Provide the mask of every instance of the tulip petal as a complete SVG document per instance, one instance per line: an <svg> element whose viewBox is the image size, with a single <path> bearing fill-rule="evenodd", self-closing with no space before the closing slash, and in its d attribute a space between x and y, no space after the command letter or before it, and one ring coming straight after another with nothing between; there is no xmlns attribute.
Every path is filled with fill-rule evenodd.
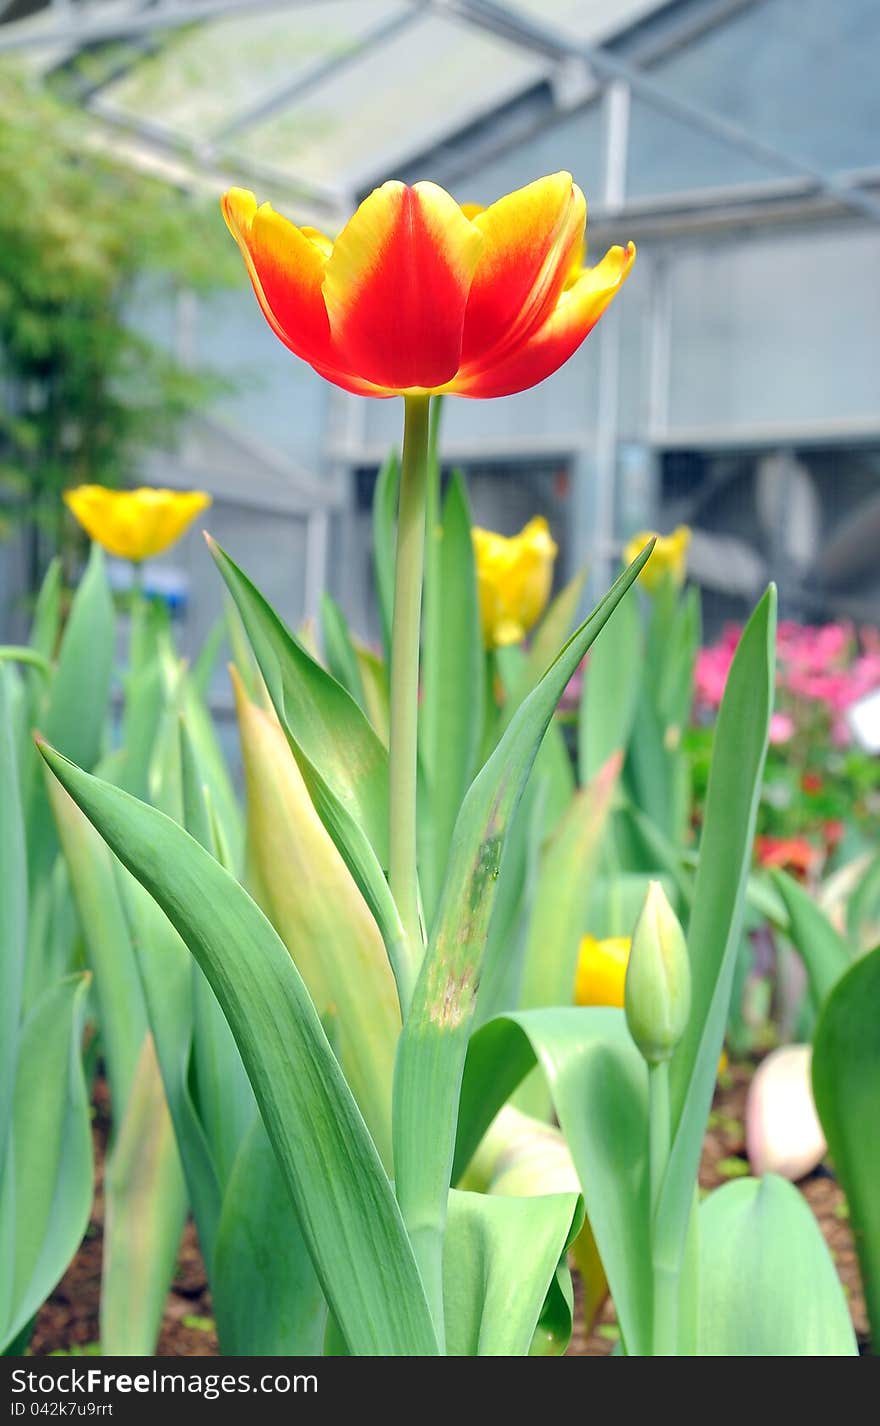
<svg viewBox="0 0 880 1426"><path fill-rule="evenodd" d="M232 189L223 196L222 209L225 220L243 255L258 301L271 327L288 348L307 361L334 365L331 350L330 331L322 290L327 257L322 243L312 236L315 230L309 230L308 235L273 210L268 203L257 207L254 195L246 190Z"/></svg>
<svg viewBox="0 0 880 1426"><path fill-rule="evenodd" d="M459 366L465 309L473 273L483 244L482 236L451 197L433 183L418 183L412 188L394 180L375 190L360 206L334 244L324 280L324 297L337 357L334 364L379 387L398 391L435 388L451 380Z"/></svg>
<svg viewBox="0 0 880 1426"><path fill-rule="evenodd" d="M118 491L95 485L84 485L64 492L64 501L88 535L113 556L138 562L161 553L181 537L198 513L211 505L211 497L203 491L182 492L152 488Z"/></svg>
<svg viewBox="0 0 880 1426"><path fill-rule="evenodd" d="M557 302L583 238L586 214L585 199L568 172L560 172L532 183L504 197L473 216L473 225L485 236L485 246L474 276L467 307L461 364L499 359L541 326Z"/></svg>
<svg viewBox="0 0 880 1426"><path fill-rule="evenodd" d="M462 396L476 398L488 398L510 395L536 385L552 374L570 358L598 321L626 279L635 257L635 246L631 242L626 248L612 247L599 265L584 271L578 281L561 296L555 309L536 332L503 361L481 367L475 363L470 369L464 368L444 390Z"/></svg>

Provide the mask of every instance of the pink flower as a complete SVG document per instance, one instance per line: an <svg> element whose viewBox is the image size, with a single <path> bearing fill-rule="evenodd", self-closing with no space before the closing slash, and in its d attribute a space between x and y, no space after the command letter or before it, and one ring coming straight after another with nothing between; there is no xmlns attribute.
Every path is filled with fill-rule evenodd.
<svg viewBox="0 0 880 1426"><path fill-rule="evenodd" d="M787 743L795 733L795 724L790 715L779 712L772 715L770 723L769 735L770 743L774 745L779 745Z"/></svg>
<svg viewBox="0 0 880 1426"><path fill-rule="evenodd" d="M697 703L709 708L717 709L721 703L736 645L728 639L713 647L701 649L697 656L695 671L696 699Z"/></svg>

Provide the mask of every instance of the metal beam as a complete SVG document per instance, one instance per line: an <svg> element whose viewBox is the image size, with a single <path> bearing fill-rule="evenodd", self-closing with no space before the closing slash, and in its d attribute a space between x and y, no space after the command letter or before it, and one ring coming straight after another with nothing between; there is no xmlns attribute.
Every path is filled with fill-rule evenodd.
<svg viewBox="0 0 880 1426"><path fill-rule="evenodd" d="M211 145L220 145L235 135L265 120L281 109L287 108L314 90L317 86L413 24L426 9L426 0L410 0L410 6L381 22L353 42L351 47L342 52L319 60L294 79L282 84L250 106L235 114L211 136Z"/></svg>
<svg viewBox="0 0 880 1426"><path fill-rule="evenodd" d="M51 6L36 16L0 26L0 53L49 47L82 46L130 38L155 31L176 29L186 25L260 11L300 9L319 6L323 0L202 0L163 0L145 11L133 10L114 17L84 18L73 21L61 18L50 24L41 23L42 15L51 13ZM73 12L70 7L64 6L67 15Z"/></svg>
<svg viewBox="0 0 880 1426"><path fill-rule="evenodd" d="M588 64L604 82L625 81L635 95L659 111L697 131L710 135L771 168L776 168L814 184L820 190L861 215L880 221L880 200L765 142L746 129L714 112L679 98L638 69L603 48L579 41L520 12L514 13L494 0L431 0L438 13L454 14L489 32L558 63L568 58L579 58Z"/></svg>
<svg viewBox="0 0 880 1426"><path fill-rule="evenodd" d="M182 158L200 165L213 163L215 156L211 149L190 142L178 133L160 124L123 113L102 101L100 94L87 111L95 120L142 142L156 153L178 161ZM285 175L278 170L251 160L237 161L233 164L222 165L227 170L233 169L237 178L282 189L293 194L300 194L305 201L314 203L342 218L349 212L352 205L347 190L332 185Z"/></svg>

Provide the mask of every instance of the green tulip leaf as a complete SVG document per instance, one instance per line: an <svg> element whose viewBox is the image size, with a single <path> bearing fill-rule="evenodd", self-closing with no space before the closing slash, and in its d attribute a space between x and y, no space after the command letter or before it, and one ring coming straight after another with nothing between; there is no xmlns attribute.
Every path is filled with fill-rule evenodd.
<svg viewBox="0 0 880 1426"><path fill-rule="evenodd" d="M846 941L838 934L812 896L782 870L774 869L771 873L772 883L780 896L788 916L787 935L802 959L807 972L812 999L817 1010L822 1006L838 981L850 967L852 960Z"/></svg>
<svg viewBox="0 0 880 1426"><path fill-rule="evenodd" d="M222 1191L213 1152L194 1099L191 1071L193 1028L192 989L194 961L174 927L150 895L117 861L115 870L135 949L154 1042L203 1257L211 1280L214 1248L221 1210Z"/></svg>
<svg viewBox="0 0 880 1426"><path fill-rule="evenodd" d="M430 567L434 578L425 588L426 611L422 658L422 699L420 711L419 751L425 778L430 814L423 825L430 831L430 843L425 849L420 878L427 924L431 923L444 878L455 821L476 768L482 736L484 660L469 506L464 480L457 472L451 479L443 505L442 518L427 537L438 543ZM436 608L440 617L429 617Z"/></svg>
<svg viewBox="0 0 880 1426"><path fill-rule="evenodd" d="M257 1117L243 1142L224 1196L211 1287L221 1353L236 1356L320 1356L326 1312L323 1296L283 1176L261 1120Z"/></svg>
<svg viewBox="0 0 880 1426"><path fill-rule="evenodd" d="M87 774L43 744L43 757L119 858L158 903L201 966L230 1023L327 1300L353 1353L360 1355L434 1355L437 1344L415 1262L389 1182L302 981L284 945L247 893L195 840L165 815Z"/></svg>
<svg viewBox="0 0 880 1426"><path fill-rule="evenodd" d="M698 1209L699 1229L698 1275L699 1279L698 1355L720 1357L857 1355L856 1342L841 1283L817 1223L808 1205L795 1187L773 1174L761 1179L741 1178L711 1193Z"/></svg>
<svg viewBox="0 0 880 1426"><path fill-rule="evenodd" d="M676 1272L682 1259L701 1152L729 1011L732 985L739 951L746 893L773 701L775 674L776 592L771 585L745 627L732 664L717 722L695 886L687 936L691 968L691 1010L689 1024L670 1064L673 1141L657 1211L655 1261Z"/></svg>
<svg viewBox="0 0 880 1426"><path fill-rule="evenodd" d="M511 1197L451 1191L444 1251L444 1296L447 1324L447 1354L453 1356L527 1356L540 1327L542 1354L561 1353L570 1339L574 1300L566 1260L567 1250L583 1224L583 1205L578 1193L559 1193L533 1197Z"/></svg>
<svg viewBox="0 0 880 1426"><path fill-rule="evenodd" d="M243 573L213 542L210 547L237 605L274 706L316 808L362 892L382 932L403 1002L408 1003L414 971L398 912L386 880L388 821L388 753L364 714L345 689L306 652Z"/></svg>
<svg viewBox="0 0 880 1426"><path fill-rule="evenodd" d="M606 1007L556 1008L523 1011L492 1020L475 1033L469 1045L462 1086L453 1182L460 1179L496 1113L537 1063L542 1067L559 1123L579 1177L587 1215L611 1290L627 1351L638 1356L650 1351L651 1278L647 1194L647 1076L645 1066L628 1033L623 1011Z"/></svg>
<svg viewBox="0 0 880 1426"><path fill-rule="evenodd" d="M578 723L578 752L579 778L582 784L588 783L615 751L627 752L637 705L643 667L643 638L638 599L634 590L622 599L607 629L594 645L584 677Z"/></svg>
<svg viewBox="0 0 880 1426"><path fill-rule="evenodd" d="M814 1098L838 1178L846 1192L874 1341L880 1342L880 1141L877 1130L880 1101L880 946L854 964L832 990L821 1013L814 1037L812 1068Z"/></svg>
<svg viewBox="0 0 880 1426"><path fill-rule="evenodd" d="M60 1279L81 1241L89 1219L93 1185L92 1149L87 1093L80 1052L83 1000L89 977L77 976L64 979L44 992L25 1021L19 1039L13 1106L0 1189L0 1243L0 1351L15 1341Z"/></svg>
<svg viewBox="0 0 880 1426"><path fill-rule="evenodd" d="M449 869L434 928L398 1048L394 1104L394 1154L397 1194L421 1264L436 1322L443 1291L439 1280L440 1248L452 1163L459 1091L505 838L554 710L573 672L651 552L648 547L618 580L587 621L574 634L510 723L497 747L469 789L456 824Z"/></svg>
<svg viewBox="0 0 880 1426"><path fill-rule="evenodd" d="M324 650L328 669L335 679L361 708L366 710L365 694L357 654L345 615L334 599L325 590L321 596L321 621Z"/></svg>
<svg viewBox="0 0 880 1426"><path fill-rule="evenodd" d="M19 774L12 723L12 682L8 669L0 667L0 859L0 1035L0 1173L1 1177L13 1102L19 1023L21 1013L28 924L27 869Z"/></svg>
<svg viewBox="0 0 880 1426"><path fill-rule="evenodd" d="M187 1211L186 1188L152 1038L148 1033L144 1039L126 1109L108 1165L105 1180L105 1208L100 1309L100 1337L102 1353L111 1356L153 1355L177 1260L178 1247Z"/></svg>

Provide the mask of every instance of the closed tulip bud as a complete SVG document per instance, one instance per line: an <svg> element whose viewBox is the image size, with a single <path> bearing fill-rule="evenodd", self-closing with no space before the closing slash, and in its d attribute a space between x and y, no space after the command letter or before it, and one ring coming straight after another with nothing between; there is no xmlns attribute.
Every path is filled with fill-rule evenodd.
<svg viewBox="0 0 880 1426"><path fill-rule="evenodd" d="M660 1063L671 1058L686 1028L690 1012L690 966L684 934L659 882L652 880L634 932L626 976L624 1002L627 1021L632 1036L643 1057L650 1063Z"/></svg>

